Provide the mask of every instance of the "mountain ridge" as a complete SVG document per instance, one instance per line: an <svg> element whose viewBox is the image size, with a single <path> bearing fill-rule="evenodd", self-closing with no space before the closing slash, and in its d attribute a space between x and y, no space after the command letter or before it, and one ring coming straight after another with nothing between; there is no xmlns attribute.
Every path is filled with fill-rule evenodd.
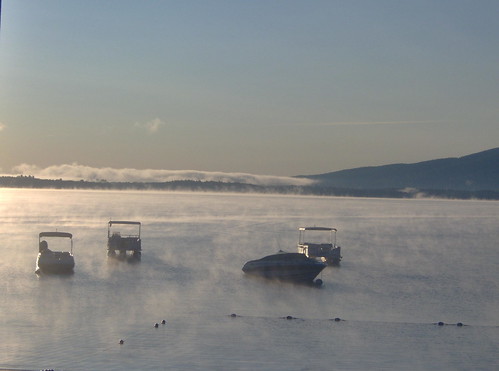
<svg viewBox="0 0 499 371"><path fill-rule="evenodd" d="M499 147L495 148L460 157L436 159L409 164L399 163L377 166L361 167L314 175L301 175L296 177L310 179L315 181L322 186L357 189L402 189L407 188L470 191L490 190L499 191Z"/></svg>

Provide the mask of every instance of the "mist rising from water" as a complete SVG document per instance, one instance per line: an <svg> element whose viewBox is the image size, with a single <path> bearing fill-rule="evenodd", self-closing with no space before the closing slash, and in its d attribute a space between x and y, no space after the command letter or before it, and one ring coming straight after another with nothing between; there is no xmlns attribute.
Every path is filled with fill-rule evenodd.
<svg viewBox="0 0 499 371"><path fill-rule="evenodd" d="M145 364L156 365L167 359L184 361L194 354L206 361L213 350L210 344L220 335L212 345L225 347L243 360L245 356L223 341L228 333L247 344L273 344L285 334L316 341L324 336L340 342L346 340L350 346L360 346L366 337L351 324L400 323L462 322L478 325L498 325L497 248L497 202L365 199L320 197L124 191L38 190L2 189L0 195L0 236L5 246L0 264L0 274L6 285L1 309L4 314L4 328L12 345L7 352L14 365L36 366L39 356L59 349L70 357L74 369L88 369L88 353L92 352L102 368L113 369L106 359L119 363L132 348L139 360L151 357ZM299 226L338 227L337 243L342 246L343 261L340 267L325 269L320 277L325 282L322 289L268 281L245 276L241 269L246 261L272 254L279 250L296 251ZM68 277L37 277L34 273L39 231L67 231L74 235L75 274ZM109 260L106 253L107 224L110 219L142 221L142 261L135 264ZM350 332L332 326L328 319L341 316L354 329ZM155 330L152 324L165 318L170 324ZM282 325L287 315L302 319ZM126 338L125 347L117 348L119 338ZM231 322L230 313L240 316ZM378 340L381 329L374 329ZM396 327L394 334L405 332Z"/></svg>
<svg viewBox="0 0 499 371"><path fill-rule="evenodd" d="M211 172L191 170L168 170L146 169L129 169L131 168L118 169L106 167L102 168L97 168L74 163L70 164L55 165L44 168L41 168L35 165L23 164L17 166L12 169L12 173L18 175L29 175L45 179L83 180L88 181L100 181L104 180L112 182L168 182L180 180L208 181L225 182L233 182L272 186L283 185L308 185L313 183L313 181L306 179L281 176L261 175L242 173Z"/></svg>

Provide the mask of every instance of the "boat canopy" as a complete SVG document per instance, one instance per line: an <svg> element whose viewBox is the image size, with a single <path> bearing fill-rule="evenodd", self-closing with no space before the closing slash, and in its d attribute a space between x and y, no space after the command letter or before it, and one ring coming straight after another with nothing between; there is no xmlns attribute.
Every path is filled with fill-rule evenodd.
<svg viewBox="0 0 499 371"><path fill-rule="evenodd" d="M337 231L337 229L336 228L324 227L317 227L313 226L315 227L301 227L300 226L299 231Z"/></svg>
<svg viewBox="0 0 499 371"><path fill-rule="evenodd" d="M141 225L141 222L129 221L109 221L109 226L112 226L114 224L122 224L137 225Z"/></svg>
<svg viewBox="0 0 499 371"><path fill-rule="evenodd" d="M61 237L72 238L72 234L71 233L63 232L42 232L40 233L39 234L39 238L46 237Z"/></svg>

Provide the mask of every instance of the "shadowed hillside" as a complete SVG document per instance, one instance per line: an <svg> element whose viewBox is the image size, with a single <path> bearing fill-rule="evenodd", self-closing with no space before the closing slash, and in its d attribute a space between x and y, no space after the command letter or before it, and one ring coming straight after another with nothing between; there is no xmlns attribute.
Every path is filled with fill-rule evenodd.
<svg viewBox="0 0 499 371"><path fill-rule="evenodd" d="M458 158L439 159L411 164L395 164L372 167L364 167L316 175L300 176L318 181L321 186L355 189L399 189L410 188L440 190L473 191L488 190L499 191L499 147L485 151Z"/></svg>

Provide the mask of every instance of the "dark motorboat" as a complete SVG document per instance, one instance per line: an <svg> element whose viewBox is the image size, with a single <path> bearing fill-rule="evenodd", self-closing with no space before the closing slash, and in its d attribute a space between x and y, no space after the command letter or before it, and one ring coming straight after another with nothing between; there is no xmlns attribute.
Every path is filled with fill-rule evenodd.
<svg viewBox="0 0 499 371"><path fill-rule="evenodd" d="M303 254L297 253L293 253L279 252L279 253L267 256L257 260L252 260L247 262L242 269L246 274L257 275L265 278L289 281L303 283L314 283L315 278L326 266L326 264L315 259L309 258ZM315 281L318 285L323 284L321 280Z"/></svg>
<svg viewBox="0 0 499 371"><path fill-rule="evenodd" d="M65 232L41 232L39 235L39 252L36 264L36 273L68 274L73 273L73 271L75 264L74 258L72 253L73 245L72 234ZM70 251L53 251L48 248L48 244L46 240L51 238L54 243L56 240L69 239Z"/></svg>

